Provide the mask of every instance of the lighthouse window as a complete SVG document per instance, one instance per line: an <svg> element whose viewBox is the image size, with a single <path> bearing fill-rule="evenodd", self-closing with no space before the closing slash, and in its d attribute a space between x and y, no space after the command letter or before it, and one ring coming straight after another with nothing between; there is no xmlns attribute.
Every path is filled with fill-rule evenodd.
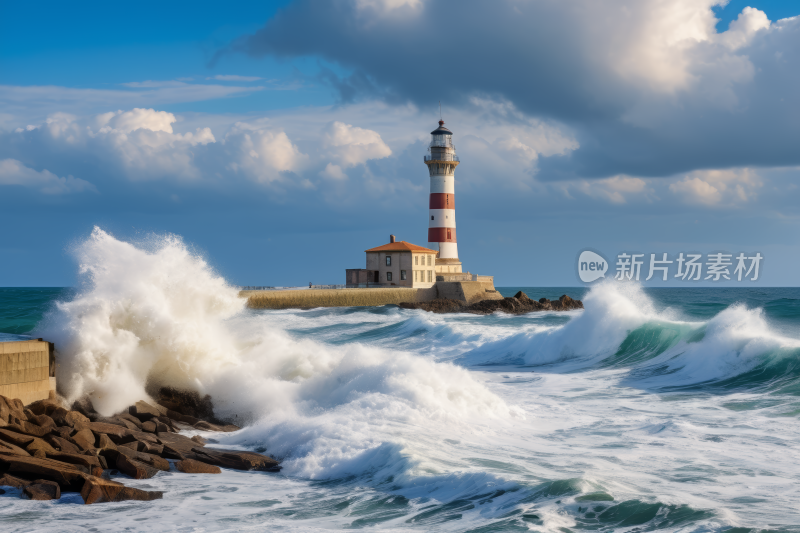
<svg viewBox="0 0 800 533"><path fill-rule="evenodd" d="M447 231L447 238L448 240L452 238L451 235L451 231L449 228Z"/></svg>
<svg viewBox="0 0 800 533"><path fill-rule="evenodd" d="M386 275L386 280L388 281L392 281L392 272L387 272Z"/></svg>
<svg viewBox="0 0 800 533"><path fill-rule="evenodd" d="M406 270L401 270L400 273L400 278L401 280L405 280L407 279L407 275Z"/></svg>
<svg viewBox="0 0 800 533"><path fill-rule="evenodd" d="M431 220L434 220L434 216L431 216Z"/></svg>
<svg viewBox="0 0 800 533"><path fill-rule="evenodd" d="M391 257L392 256L388 255L386 257L386 266L391 266Z"/></svg>

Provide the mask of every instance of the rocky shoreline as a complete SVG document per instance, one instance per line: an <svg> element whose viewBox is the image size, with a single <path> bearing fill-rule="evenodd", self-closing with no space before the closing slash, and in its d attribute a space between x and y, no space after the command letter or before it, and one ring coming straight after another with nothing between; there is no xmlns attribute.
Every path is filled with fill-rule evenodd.
<svg viewBox="0 0 800 533"><path fill-rule="evenodd" d="M126 486L110 477L122 474L134 479L151 478L163 471L176 471L188 474L213 474L221 472L220 468L274 472L281 470L279 462L272 458L258 453L205 447L209 441L199 436L187 437L177 432L192 429L223 432L236 431L239 427L214 419L210 397L171 389L162 389L156 404L141 401L112 417L99 416L87 400L75 402L70 411L54 399L42 400L24 406L20 400L0 396L0 485L21 490L21 497L37 500L59 499L62 492L79 492L86 504L130 500L148 501L163 498L163 492L142 490Z"/></svg>
<svg viewBox="0 0 800 533"><path fill-rule="evenodd" d="M470 305L465 304L457 300L440 298L426 302L418 303L406 302L398 304L401 308L410 309L419 309L430 312L439 313L467 313L484 315L499 311L511 314L522 314L539 311L565 311L584 308L581 300L575 300L566 295L562 295L558 300L549 300L543 297L537 301L530 298L521 290L512 297L507 297L501 300L483 300Z"/></svg>

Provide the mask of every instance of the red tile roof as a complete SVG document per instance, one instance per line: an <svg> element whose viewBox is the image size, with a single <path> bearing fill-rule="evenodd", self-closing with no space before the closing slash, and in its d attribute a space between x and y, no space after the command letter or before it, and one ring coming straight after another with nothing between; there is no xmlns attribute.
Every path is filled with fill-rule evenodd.
<svg viewBox="0 0 800 533"><path fill-rule="evenodd" d="M435 254L439 252L434 250L409 243L405 241L397 241L399 242L390 243L377 247L365 250L365 252L403 251L426 253L431 253Z"/></svg>

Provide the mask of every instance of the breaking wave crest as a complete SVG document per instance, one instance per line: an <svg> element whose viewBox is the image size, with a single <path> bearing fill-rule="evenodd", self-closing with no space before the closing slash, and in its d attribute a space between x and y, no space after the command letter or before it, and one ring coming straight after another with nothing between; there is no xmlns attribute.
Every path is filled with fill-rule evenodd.
<svg viewBox="0 0 800 533"><path fill-rule="evenodd" d="M372 448L377 455L388 436L382 425L442 427L463 425L472 419L503 419L522 416L520 409L510 406L471 377L467 369L410 354L355 343L343 346L324 345L309 339L297 339L264 319L264 314L246 310L236 288L229 285L176 236L153 237L143 246L118 240L97 227L88 239L75 249L85 283L73 300L56 304L36 333L54 341L59 351L58 381L60 392L70 401L87 395L101 414L110 415L147 396L151 386L173 386L212 395L217 416L255 425L236 438L244 442L268 444L272 453L287 459L287 468L309 478L339 474L350 460Z"/></svg>
<svg viewBox="0 0 800 533"><path fill-rule="evenodd" d="M564 325L522 332L492 342L488 342L463 355L459 360L472 365L515 362L561 372L595 367L625 369L627 383L658 388L716 386L731 388L768 385L774 387L794 386L800 379L800 341L777 333L769 324L762 309L733 304L707 321L683 318L678 310L668 308L658 310L640 286L607 282L594 287L583 300L585 309Z"/></svg>

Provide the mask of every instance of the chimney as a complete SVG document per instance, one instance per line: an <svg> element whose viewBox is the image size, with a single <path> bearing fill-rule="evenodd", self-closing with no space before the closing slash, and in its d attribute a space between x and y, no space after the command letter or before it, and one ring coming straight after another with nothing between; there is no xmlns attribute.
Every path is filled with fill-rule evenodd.
<svg viewBox="0 0 800 533"><path fill-rule="evenodd" d="M390 235L390 243L394 243L396 242L396 238L395 235Z"/></svg>

